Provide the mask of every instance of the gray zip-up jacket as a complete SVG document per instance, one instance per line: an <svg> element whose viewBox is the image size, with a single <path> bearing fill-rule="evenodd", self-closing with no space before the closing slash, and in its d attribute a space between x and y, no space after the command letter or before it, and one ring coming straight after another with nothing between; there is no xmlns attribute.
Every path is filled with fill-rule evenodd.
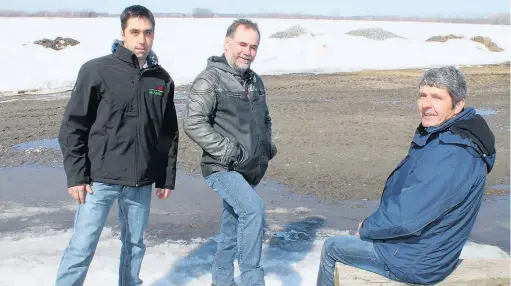
<svg viewBox="0 0 511 286"><path fill-rule="evenodd" d="M268 162L276 155L277 150L271 139L271 120L266 102L265 90L263 82L257 74L251 70L242 75L229 66L224 56L212 56L208 60L206 69L199 74L192 84L185 111L184 120L184 132L203 149L201 168L204 177L216 172L229 170L240 172L250 185L256 185L261 181L268 167Z"/></svg>

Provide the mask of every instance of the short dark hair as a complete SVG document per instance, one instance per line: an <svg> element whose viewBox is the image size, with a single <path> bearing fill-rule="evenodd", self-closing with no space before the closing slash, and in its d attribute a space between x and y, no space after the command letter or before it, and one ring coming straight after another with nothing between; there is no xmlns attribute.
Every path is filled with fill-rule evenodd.
<svg viewBox="0 0 511 286"><path fill-rule="evenodd" d="M126 7L120 16L122 30L124 31L127 25L128 20L135 17L136 18L143 17L148 19L152 24L154 29L155 24L155 20L153 15L151 11L145 7L140 5L131 5L133 6Z"/></svg>
<svg viewBox="0 0 511 286"><path fill-rule="evenodd" d="M232 38L233 35L239 26L243 26L247 28L249 28L257 32L260 39L260 32L257 24L247 19L237 19L229 26L226 33L226 37Z"/></svg>

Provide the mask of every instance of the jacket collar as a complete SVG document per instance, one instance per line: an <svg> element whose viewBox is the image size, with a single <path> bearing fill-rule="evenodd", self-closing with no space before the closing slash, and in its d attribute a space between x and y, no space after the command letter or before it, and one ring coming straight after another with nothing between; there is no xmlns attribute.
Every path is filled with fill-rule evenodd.
<svg viewBox="0 0 511 286"><path fill-rule="evenodd" d="M249 69L244 73L242 74L229 65L227 60L224 54L221 55L223 56L212 56L208 58L207 65L209 66L213 66L217 68L230 73L244 80L249 80L253 78L254 74L254 72L250 69Z"/></svg>
<svg viewBox="0 0 511 286"><path fill-rule="evenodd" d="M111 47L111 51L114 55L121 60L129 63L138 66L138 60L134 54L131 51L124 47L123 41L118 40L114 40ZM149 68L153 67L158 66L158 59L155 53L151 50L147 57L146 62L142 68Z"/></svg>
<svg viewBox="0 0 511 286"><path fill-rule="evenodd" d="M413 138L413 142L419 146L423 146L427 143L430 136L434 134L439 133L448 129L452 126L461 121L468 119L472 117L476 114L474 107L470 107L464 109L461 113L450 119L445 122L439 126L425 127L421 123L416 130L415 134Z"/></svg>

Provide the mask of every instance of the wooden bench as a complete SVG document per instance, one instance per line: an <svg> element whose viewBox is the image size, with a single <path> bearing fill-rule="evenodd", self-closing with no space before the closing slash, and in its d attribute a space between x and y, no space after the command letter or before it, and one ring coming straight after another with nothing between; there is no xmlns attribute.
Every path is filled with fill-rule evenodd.
<svg viewBox="0 0 511 286"><path fill-rule="evenodd" d="M452 274L443 281L435 285L442 285L493 286L510 286L510 259L465 259L460 261L460 264ZM381 285L388 286L407 285L407 284L395 282L377 274L349 266L340 263L336 263L334 280L336 286L341 286L348 285L352 286L363 285Z"/></svg>

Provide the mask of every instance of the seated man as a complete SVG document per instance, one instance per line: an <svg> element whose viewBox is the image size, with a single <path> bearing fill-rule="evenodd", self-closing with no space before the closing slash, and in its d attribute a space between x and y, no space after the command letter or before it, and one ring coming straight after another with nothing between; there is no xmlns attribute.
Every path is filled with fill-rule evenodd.
<svg viewBox="0 0 511 286"><path fill-rule="evenodd" d="M379 208L359 225L357 236L341 236L329 238L323 246L318 276L317 285L334 285L334 267L336 262L367 270L400 282L422 284L432 284L442 280L454 271L463 247L466 242L473 227L484 195L486 176L492 169L495 159L495 141L494 136L483 118L475 112L474 108L465 108L466 84L463 74L454 67L443 67L427 70L420 81L417 104L421 122L413 138L408 154L390 175L385 184Z"/></svg>

